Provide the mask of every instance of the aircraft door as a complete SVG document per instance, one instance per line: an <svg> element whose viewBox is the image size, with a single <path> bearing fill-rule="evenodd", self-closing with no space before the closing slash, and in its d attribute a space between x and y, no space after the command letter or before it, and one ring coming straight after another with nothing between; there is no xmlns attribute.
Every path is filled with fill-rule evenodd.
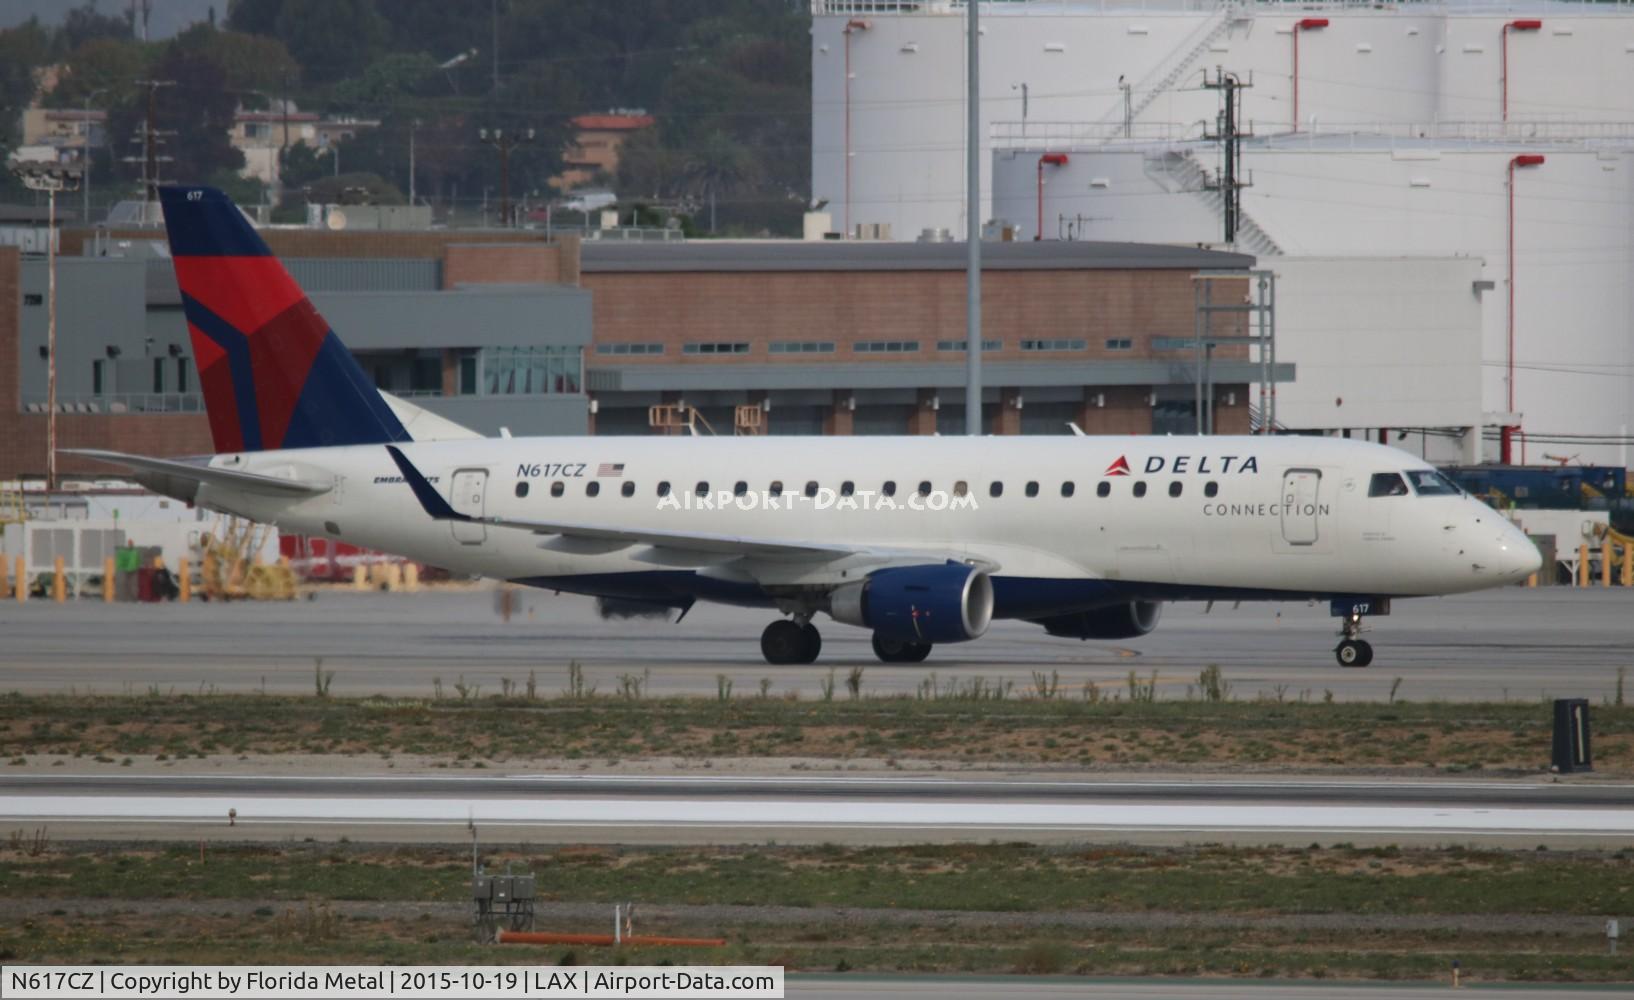
<svg viewBox="0 0 1634 1000"><path fill-rule="evenodd" d="M1283 538L1289 545L1300 546L1314 545L1318 539L1317 511L1320 500L1321 472L1315 469L1290 469L1285 471L1283 480L1281 524Z"/></svg>
<svg viewBox="0 0 1634 1000"><path fill-rule="evenodd" d="M488 474L485 469L461 469L454 472L452 481L450 503L454 510L460 513L479 518L485 516L485 491ZM458 521L450 521L452 535L455 540L464 544L479 544L486 540L486 528L483 524Z"/></svg>

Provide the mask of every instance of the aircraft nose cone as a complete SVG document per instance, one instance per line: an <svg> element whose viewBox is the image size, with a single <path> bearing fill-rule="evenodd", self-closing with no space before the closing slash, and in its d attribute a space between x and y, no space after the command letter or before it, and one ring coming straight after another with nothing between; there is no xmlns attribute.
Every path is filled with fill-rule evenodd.
<svg viewBox="0 0 1634 1000"><path fill-rule="evenodd" d="M1494 568L1507 582L1520 582L1542 568L1542 555L1534 543L1518 528L1512 525L1506 525L1497 539L1495 549Z"/></svg>

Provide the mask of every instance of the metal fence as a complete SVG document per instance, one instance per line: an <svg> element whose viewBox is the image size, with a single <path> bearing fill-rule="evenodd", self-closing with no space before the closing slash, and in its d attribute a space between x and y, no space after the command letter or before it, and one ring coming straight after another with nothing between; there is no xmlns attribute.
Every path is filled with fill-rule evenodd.
<svg viewBox="0 0 1634 1000"><path fill-rule="evenodd" d="M62 414L192 413L204 412L203 396L195 393L107 393L109 394L57 395L57 413ZM23 400L22 413L42 414L49 412L47 401L43 396L30 396Z"/></svg>

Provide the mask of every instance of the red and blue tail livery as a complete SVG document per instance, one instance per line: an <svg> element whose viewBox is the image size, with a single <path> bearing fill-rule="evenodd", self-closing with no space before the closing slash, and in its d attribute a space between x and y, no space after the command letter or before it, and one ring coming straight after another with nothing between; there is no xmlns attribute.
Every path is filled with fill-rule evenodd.
<svg viewBox="0 0 1634 1000"><path fill-rule="evenodd" d="M409 441L409 436L355 360L238 208L223 192L209 187L171 186L159 190L174 265L216 452L238 452Z"/></svg>

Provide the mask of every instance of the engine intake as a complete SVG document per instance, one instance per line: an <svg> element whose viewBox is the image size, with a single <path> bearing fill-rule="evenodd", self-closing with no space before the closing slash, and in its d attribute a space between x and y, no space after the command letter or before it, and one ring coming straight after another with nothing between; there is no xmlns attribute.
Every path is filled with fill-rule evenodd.
<svg viewBox="0 0 1634 1000"><path fill-rule="evenodd" d="M1033 620L1042 625L1050 635L1083 639L1122 639L1142 636L1155 630L1161 615L1162 602L1136 601L1076 613Z"/></svg>
<svg viewBox="0 0 1634 1000"><path fill-rule="evenodd" d="M985 633L992 619L994 604L993 586L987 574L960 563L882 569L871 574L866 580L836 589L830 597L830 613L836 621L871 629L882 638L915 643L947 643L973 640Z"/></svg>

